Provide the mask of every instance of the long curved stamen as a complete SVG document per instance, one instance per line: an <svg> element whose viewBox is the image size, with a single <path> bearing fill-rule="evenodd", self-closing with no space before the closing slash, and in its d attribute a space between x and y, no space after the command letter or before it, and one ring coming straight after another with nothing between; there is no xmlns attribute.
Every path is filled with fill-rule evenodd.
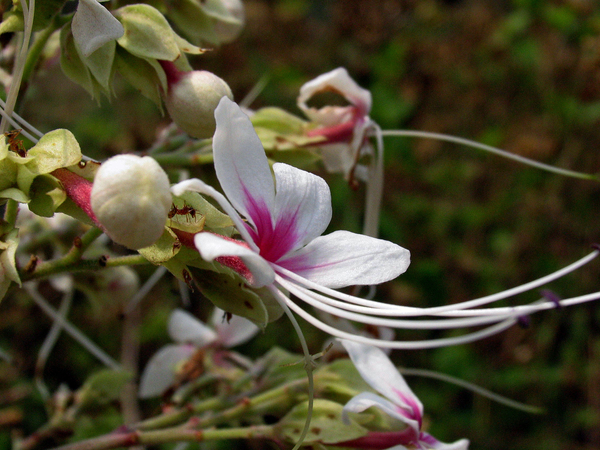
<svg viewBox="0 0 600 450"><path fill-rule="evenodd" d="M409 137L426 138L455 143L486 151L542 170L566 176L580 179L600 181L600 179L597 175L578 172L560 168L539 162L484 144L458 137L439 133L421 131L403 130L383 130L382 135L393 137Z"/></svg>
<svg viewBox="0 0 600 450"><path fill-rule="evenodd" d="M288 298L284 296L288 307L312 325L333 336L382 348L409 350L425 349L459 345L477 341L501 332L513 326L517 321L516 319L508 319L484 329L457 337L416 341L385 341L380 339L361 336L339 330L315 318L301 308Z"/></svg>
<svg viewBox="0 0 600 450"><path fill-rule="evenodd" d="M483 317L478 316L466 318L454 319L420 320L414 320L388 319L380 317L372 317L378 312L356 313L347 311L338 307L334 307L319 300L310 295L312 291L303 291L295 287L293 283L286 282L278 279L278 283L298 298L302 300L306 303L318 309L341 318L365 324L394 328L415 329L423 330L438 329L464 328L485 325L498 322L504 319L513 318L517 315L523 314L507 313L500 317L496 315Z"/></svg>
<svg viewBox="0 0 600 450"><path fill-rule="evenodd" d="M326 302L332 298L374 309L378 315L386 314L405 317L428 315L442 315L450 310L453 314L457 311L484 305L508 298L543 286L576 270L593 260L600 254L599 249L594 251L577 261L557 271L538 279L510 289L494 294L463 302L439 307L421 308L387 304L375 301L363 299L328 288L312 282L279 266L273 266L278 273L295 282L298 287L314 290L330 296L328 297L313 292L314 297ZM565 301L560 301L563 306ZM386 309L390 313L384 313Z"/></svg>

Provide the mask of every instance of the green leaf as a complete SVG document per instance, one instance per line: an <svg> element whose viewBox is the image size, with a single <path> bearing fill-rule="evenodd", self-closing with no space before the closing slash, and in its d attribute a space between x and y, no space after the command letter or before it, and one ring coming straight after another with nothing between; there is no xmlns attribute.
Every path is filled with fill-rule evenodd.
<svg viewBox="0 0 600 450"><path fill-rule="evenodd" d="M236 273L230 270L226 273L221 273L190 267L190 271L193 277L195 283L204 295L216 306L228 312L247 318L263 329L264 329L269 321L268 311L260 297L255 291L248 287L246 280Z"/></svg>
<svg viewBox="0 0 600 450"><path fill-rule="evenodd" d="M217 45L219 41L214 28L215 24L213 19L205 12L197 0L179 0L174 8L169 11L169 17L182 32L187 36L193 39L212 43Z"/></svg>
<svg viewBox="0 0 600 450"><path fill-rule="evenodd" d="M173 258L182 249L176 245L177 239L174 233L170 229L166 228L160 238L151 246L137 250L139 253L150 262L158 265L166 262Z"/></svg>
<svg viewBox="0 0 600 450"><path fill-rule="evenodd" d="M115 11L115 16L122 24L125 30L123 37L119 38L117 42L130 53L143 58L173 61L180 55L179 47L176 40L175 35L169 24L163 15L157 10L149 5L141 4L126 6Z"/></svg>
<svg viewBox="0 0 600 450"><path fill-rule="evenodd" d="M345 424L342 420L342 415L343 405L328 400L320 399L315 399L313 411L309 430L304 442L306 444L314 442L329 444L337 443L359 438L368 434L368 430L360 425L355 421L351 419L349 424ZM290 442L297 442L304 427L308 412L308 401L294 407L278 424L277 427L280 434Z"/></svg>
<svg viewBox="0 0 600 450"><path fill-rule="evenodd" d="M125 384L132 380L132 374L121 370L108 369L104 369L90 376L82 387L77 391L76 396L80 406L83 409L97 405L103 405L109 403L118 399L121 391Z"/></svg>

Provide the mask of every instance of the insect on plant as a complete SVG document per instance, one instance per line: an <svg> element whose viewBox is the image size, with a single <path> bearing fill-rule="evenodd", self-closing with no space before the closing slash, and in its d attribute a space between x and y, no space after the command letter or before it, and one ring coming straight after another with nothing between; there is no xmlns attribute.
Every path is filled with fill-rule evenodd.
<svg viewBox="0 0 600 450"><path fill-rule="evenodd" d="M21 129L18 129L7 132L5 132L4 135L8 141L9 149L17 154L23 158L27 156L27 151L24 146L23 141L17 138L22 131Z"/></svg>

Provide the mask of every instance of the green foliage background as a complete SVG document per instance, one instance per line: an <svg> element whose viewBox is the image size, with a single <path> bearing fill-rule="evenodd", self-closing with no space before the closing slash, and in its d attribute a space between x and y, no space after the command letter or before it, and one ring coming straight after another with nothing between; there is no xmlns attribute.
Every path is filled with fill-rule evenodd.
<svg viewBox="0 0 600 450"><path fill-rule="evenodd" d="M246 0L247 26L239 40L196 58L193 66L215 72L229 82L239 102L261 77L269 76L269 83L251 107L277 105L299 114L294 102L301 84L340 65L374 95L371 117L385 129L408 129L441 132L478 140L546 163L590 173L600 173L600 8L593 2L574 0L454 1ZM412 250L412 264L406 274L378 289L376 298L405 305L430 306L465 300L506 289L551 272L584 255L598 238L600 185L551 175L469 149L430 140L387 138L386 143L386 184L381 228L382 236ZM408 381L424 403L434 436L446 441L469 437L473 449L600 449L600 308L593 304L533 316L529 329L514 327L500 335L475 344L445 349L393 353L398 365L426 368L457 376L507 396L546 409L544 415L531 415L510 409L438 381L412 377ZM22 114L44 131L59 127L71 128L87 155L100 158L119 152L146 149L167 120L151 104L124 85L117 86L115 99L97 106L83 90L65 79L57 65L48 64L30 86ZM32 374L37 349L50 324L32 305L17 297L3 306L1 347L16 349L18 366L0 370L0 380L12 389ZM119 354L119 305L96 305L84 300L76 304L72 320L113 355ZM143 313L141 365L167 340L165 326L169 311L179 303L174 285L155 290ZM53 389L62 381L76 389L97 363L67 337L62 336L44 377ZM352 192L342 178L317 170L330 182L334 196L334 229L360 230L363 192ZM598 291L598 262L549 286L563 297ZM299 344L283 318L244 348L258 357L276 343L297 350ZM33 393L21 400L25 434L44 423L44 409ZM414 339L441 337L449 332L401 332L398 337ZM209 312L206 302L196 295L192 309L202 317ZM306 326L315 353L325 336ZM109 431L119 418L105 417L96 424ZM536 292L506 304L536 300ZM0 445L6 448L10 434L5 426ZM156 412L157 404L147 404L146 413Z"/></svg>

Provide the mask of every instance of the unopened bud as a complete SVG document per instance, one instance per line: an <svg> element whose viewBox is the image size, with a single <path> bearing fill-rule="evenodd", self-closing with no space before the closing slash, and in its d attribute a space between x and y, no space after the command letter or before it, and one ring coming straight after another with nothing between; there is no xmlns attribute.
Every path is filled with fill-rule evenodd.
<svg viewBox="0 0 600 450"><path fill-rule="evenodd" d="M119 155L109 159L101 165L95 177L91 195L92 210L110 237L116 242L132 249L140 249L151 245L162 235L172 201L169 182L167 175L157 162L149 157L141 157L133 155Z"/></svg>
<svg viewBox="0 0 600 450"><path fill-rule="evenodd" d="M208 71L192 71L179 74L176 79L172 81L167 72L169 83L169 89L165 101L166 107L172 119L180 128L193 137L201 139L213 137L216 126L214 111L223 96L233 99L231 90L225 81Z"/></svg>

